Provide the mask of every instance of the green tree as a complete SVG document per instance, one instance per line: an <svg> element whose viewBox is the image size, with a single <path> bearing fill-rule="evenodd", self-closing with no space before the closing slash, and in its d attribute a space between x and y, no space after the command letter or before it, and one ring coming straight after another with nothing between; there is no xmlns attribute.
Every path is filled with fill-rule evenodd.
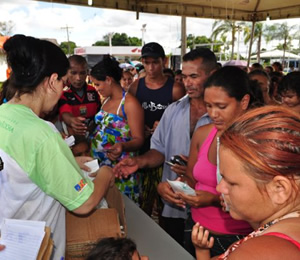
<svg viewBox="0 0 300 260"><path fill-rule="evenodd" d="M74 53L74 49L77 47L75 42L70 41L68 42L61 42L60 47L66 55L70 55Z"/></svg>
<svg viewBox="0 0 300 260"><path fill-rule="evenodd" d="M130 46L130 42L126 33L115 33L112 38L112 45L115 46Z"/></svg>
<svg viewBox="0 0 300 260"><path fill-rule="evenodd" d="M97 41L93 44L91 45L94 46L109 46L109 42L107 41L108 42L101 40L103 41Z"/></svg>
<svg viewBox="0 0 300 260"><path fill-rule="evenodd" d="M12 32L15 25L14 24L12 21L5 22L1 22L0 20L0 36L11 35Z"/></svg>
<svg viewBox="0 0 300 260"><path fill-rule="evenodd" d="M142 39L135 37L128 37L130 42L130 46L142 46Z"/></svg>
<svg viewBox="0 0 300 260"><path fill-rule="evenodd" d="M215 42L218 36L221 35L221 36L224 35L231 34L231 47L232 45L231 54L231 58L232 60L234 56L235 38L236 40L235 36L236 32L245 24L243 22L239 23L234 22L236 21L222 20L216 20L213 24L212 30L213 30L211 37L211 39Z"/></svg>
<svg viewBox="0 0 300 260"><path fill-rule="evenodd" d="M141 46L142 44L142 40L136 37L127 37L129 36L125 33L115 33L112 37L112 46ZM91 46L109 46L109 34L105 34L107 35L104 35L102 40L96 42Z"/></svg>
<svg viewBox="0 0 300 260"><path fill-rule="evenodd" d="M296 26L298 25L288 26L286 22L284 23L278 23L274 24L274 27L270 29L272 33L271 35L270 33L270 39L273 40L275 39L283 42L279 43L281 44L283 51L282 64L284 64L285 57L285 53L291 46L291 42L293 38L295 35L296 34L291 32L295 29L296 29Z"/></svg>

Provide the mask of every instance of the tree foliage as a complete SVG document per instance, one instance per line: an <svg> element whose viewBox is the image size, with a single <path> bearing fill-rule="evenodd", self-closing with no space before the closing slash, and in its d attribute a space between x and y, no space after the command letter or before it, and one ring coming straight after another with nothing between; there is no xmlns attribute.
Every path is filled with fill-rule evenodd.
<svg viewBox="0 0 300 260"><path fill-rule="evenodd" d="M270 39L271 40L277 40L281 41L279 45L277 47L283 50L282 64L283 63L284 65L285 53L287 49L288 51L291 47L291 42L293 38L295 35L296 34L291 32L296 29L296 26L298 25L288 26L286 22L284 23L277 23L272 26L274 27L267 27L267 31L269 31Z"/></svg>
<svg viewBox="0 0 300 260"><path fill-rule="evenodd" d="M61 42L60 47L66 55L70 55L74 53L74 49L77 47L75 42L70 41L68 42Z"/></svg>
<svg viewBox="0 0 300 260"><path fill-rule="evenodd" d="M112 46L141 46L142 44L142 40L136 37L130 37L125 33L114 33L112 37ZM102 40L98 41L93 44L93 46L109 46L109 34L107 34L103 36Z"/></svg>

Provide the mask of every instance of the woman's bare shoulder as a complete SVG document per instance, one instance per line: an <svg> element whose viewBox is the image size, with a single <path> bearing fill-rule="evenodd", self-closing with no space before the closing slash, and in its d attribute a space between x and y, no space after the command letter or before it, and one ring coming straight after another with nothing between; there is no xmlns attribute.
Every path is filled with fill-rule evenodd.
<svg viewBox="0 0 300 260"><path fill-rule="evenodd" d="M266 260L270 259L275 260L279 260L286 259L287 255L289 260L295 260L300 259L300 251L298 247L291 242L282 238L274 236L269 236L263 235L258 237L254 238L248 240L242 244L234 251L229 255L228 260L237 260L241 259L246 260L259 260L263 259Z"/></svg>

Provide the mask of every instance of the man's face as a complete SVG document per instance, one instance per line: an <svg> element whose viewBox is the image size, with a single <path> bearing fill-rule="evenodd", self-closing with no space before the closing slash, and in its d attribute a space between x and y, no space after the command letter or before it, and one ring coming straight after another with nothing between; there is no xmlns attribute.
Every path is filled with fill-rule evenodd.
<svg viewBox="0 0 300 260"><path fill-rule="evenodd" d="M182 75L183 83L185 87L186 91L190 98L199 98L202 96L203 92L203 86L207 79L210 75L211 74L204 70L204 66L202 62L202 58L195 59L197 60L183 62L182 66Z"/></svg>
<svg viewBox="0 0 300 260"><path fill-rule="evenodd" d="M164 59L160 57L158 58L150 57L146 57L141 59L144 66L146 73L146 75L150 78L154 78L163 74L163 71Z"/></svg>
<svg viewBox="0 0 300 260"><path fill-rule="evenodd" d="M70 68L68 72L68 80L73 87L77 89L81 89L84 86L87 75L87 66L85 65L70 61Z"/></svg>

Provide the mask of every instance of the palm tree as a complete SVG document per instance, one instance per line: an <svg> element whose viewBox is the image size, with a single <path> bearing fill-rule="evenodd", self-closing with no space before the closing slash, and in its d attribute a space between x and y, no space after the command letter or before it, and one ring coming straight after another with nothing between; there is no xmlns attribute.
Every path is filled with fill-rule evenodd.
<svg viewBox="0 0 300 260"><path fill-rule="evenodd" d="M259 23L255 23L253 39L253 42L251 43L257 42L257 58L258 62L260 62L260 58L261 44L263 33L263 24L258 22ZM244 28L244 43L245 45L250 41L251 37L251 25L250 27L248 23Z"/></svg>
<svg viewBox="0 0 300 260"><path fill-rule="evenodd" d="M282 46L283 52L282 63L284 67L285 53L289 46L293 37L294 37L295 33L291 33L296 27L298 25L288 26L287 23L283 23L281 24L278 23L274 24L275 29L271 27L272 33L270 37L271 40L275 39L279 40L283 40Z"/></svg>
<svg viewBox="0 0 300 260"><path fill-rule="evenodd" d="M234 55L235 37L236 32L239 30L244 23L238 23L238 25L235 21L223 20L216 20L213 24L212 28L213 32L212 31L211 37L213 40L213 42L217 40L216 39L219 35L224 36L222 35L231 33L231 43L232 47L231 54L231 59L233 59Z"/></svg>

